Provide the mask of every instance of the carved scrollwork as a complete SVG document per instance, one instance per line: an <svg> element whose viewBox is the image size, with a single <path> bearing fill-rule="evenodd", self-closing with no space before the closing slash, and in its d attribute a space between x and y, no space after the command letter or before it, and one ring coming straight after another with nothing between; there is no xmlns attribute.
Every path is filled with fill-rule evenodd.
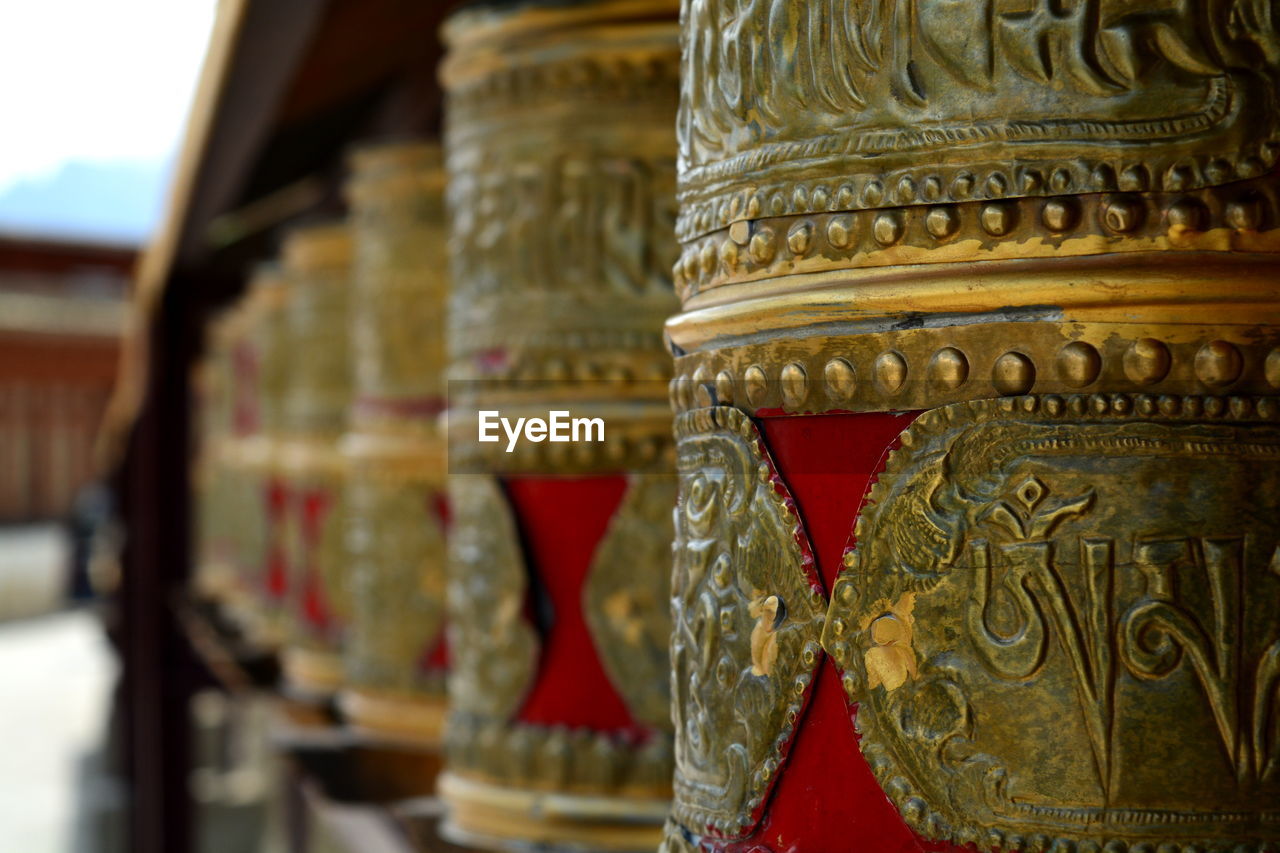
<svg viewBox="0 0 1280 853"><path fill-rule="evenodd" d="M713 408L686 413L677 418L679 497L675 512L675 563L671 594L674 629L671 642L673 711L676 733L675 819L695 832L733 837L745 833L758 818L765 797L777 774L821 658L819 639L825 602L799 518L764 451L761 439L750 419L733 408Z"/></svg>
<svg viewBox="0 0 1280 853"><path fill-rule="evenodd" d="M974 402L926 412L907 430L872 493L836 588L823 642L841 669L871 766L910 824L925 836L1010 850L1036 837L1072 844L1177 844L1215 851L1280 839L1275 727L1280 578L1273 567L1280 537L1280 438L1274 401L1248 401L1227 418L1205 419L1216 398L1191 398L1162 411L1116 395L1086 406L1056 397Z"/></svg>
<svg viewBox="0 0 1280 853"><path fill-rule="evenodd" d="M595 553L583 592L584 616L601 661L611 681L637 719L660 730L668 730L671 724L669 685L671 624L668 605L671 574L656 569L669 563L671 511L675 501L675 478L660 474L632 474L623 500Z"/></svg>
<svg viewBox="0 0 1280 853"><path fill-rule="evenodd" d="M497 479L479 475L451 477L449 492L451 512L457 520L448 539L449 558L447 596L450 619L447 627L451 659L449 693L453 713L503 721L515 713L535 674L539 645L537 634L523 615L527 582L522 551L512 511Z"/></svg>

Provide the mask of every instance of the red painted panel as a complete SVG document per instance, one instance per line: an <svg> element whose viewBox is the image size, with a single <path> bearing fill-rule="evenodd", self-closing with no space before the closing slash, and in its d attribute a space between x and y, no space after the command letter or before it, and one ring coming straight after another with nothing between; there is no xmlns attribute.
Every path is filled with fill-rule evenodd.
<svg viewBox="0 0 1280 853"><path fill-rule="evenodd" d="M882 790L858 748L853 722L856 711L845 699L836 667L824 656L814 690L759 827L746 839L734 842L711 842L708 846L731 853L859 850L868 853L893 853L952 850L952 846L928 842L914 835ZM914 419L915 414L875 413L763 418L759 424L781 476L791 492L812 543L820 576L829 590L839 570L843 553L852 542L852 533L867 492L900 434Z"/></svg>
<svg viewBox="0 0 1280 853"><path fill-rule="evenodd" d="M288 588L288 570L284 538L286 534L288 505L290 500L288 489L281 479L273 477L267 481L265 489L265 500L267 507L267 550L264 582L266 595L269 602L276 603L284 601Z"/></svg>
<svg viewBox="0 0 1280 853"><path fill-rule="evenodd" d="M550 604L551 620L545 627L537 677L516 719L527 723L576 727L627 733L640 738L644 730L633 718L604 671L588 631L582 608L583 584L591 564L592 557L622 499L627 485L625 475L590 477L512 477L504 482L523 536L526 558Z"/></svg>

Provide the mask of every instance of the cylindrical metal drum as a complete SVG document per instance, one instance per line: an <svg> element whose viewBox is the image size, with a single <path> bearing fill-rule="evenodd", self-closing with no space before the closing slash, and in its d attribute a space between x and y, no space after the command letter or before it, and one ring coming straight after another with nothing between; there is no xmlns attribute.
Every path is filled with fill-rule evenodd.
<svg viewBox="0 0 1280 853"><path fill-rule="evenodd" d="M679 489L673 587L676 781L666 851L914 850L1091 851L1256 850L1280 841L1280 403L1280 300L1278 37L1266 3L1001 3L688 0L683 20L677 289L684 307L666 326L675 353Z"/></svg>
<svg viewBox="0 0 1280 853"><path fill-rule="evenodd" d="M618 850L654 849L668 805L671 774L667 605L673 483L666 387L670 361L661 348L661 317L675 305L671 284L677 54L675 0L611 0L604 2L496 2L468 6L446 24L447 153L452 221L453 292L450 311L450 554L448 600L451 709L441 790L449 808L446 832L473 845L497 848L534 844ZM494 438L498 417L517 424L553 419L564 416L564 438L534 430L514 442Z"/></svg>
<svg viewBox="0 0 1280 853"><path fill-rule="evenodd" d="M351 362L348 350L348 319L352 245L347 225L323 225L300 227L289 234L283 247L283 267L290 291L283 317L288 350L284 360L287 369L281 412L281 501L285 515L284 554L288 637L281 661L288 687L297 694L318 698L335 692L342 682L341 641L348 614L345 571L343 463L338 444L347 422L351 383Z"/></svg>
<svg viewBox="0 0 1280 853"><path fill-rule="evenodd" d="M348 723L378 738L434 751L439 747L445 712L444 600L446 499L446 447L440 418L444 404L445 304L448 278L443 166L439 146L409 143L370 146L353 153L348 188L354 245L350 325L353 378L351 426L341 445L347 464L347 566L351 611L344 652L345 676L341 704ZM416 782L430 791L431 777Z"/></svg>

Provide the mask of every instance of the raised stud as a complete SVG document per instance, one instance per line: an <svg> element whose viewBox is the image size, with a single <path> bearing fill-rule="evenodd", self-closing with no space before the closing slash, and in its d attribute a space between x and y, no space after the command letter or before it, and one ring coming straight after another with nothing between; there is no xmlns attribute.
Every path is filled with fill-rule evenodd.
<svg viewBox="0 0 1280 853"><path fill-rule="evenodd" d="M945 239L955 234L961 222L958 214L951 206L937 206L929 209L925 219L926 229L930 235L939 240Z"/></svg>
<svg viewBox="0 0 1280 853"><path fill-rule="evenodd" d="M1134 341L1123 357L1122 364L1126 376L1136 384L1146 385L1158 382L1166 376L1171 366L1172 360L1168 349L1161 341L1148 337Z"/></svg>
<svg viewBox="0 0 1280 853"><path fill-rule="evenodd" d="M1204 345L1196 354L1194 364L1196 375L1205 384L1213 386L1226 386L1239 378L1243 365L1243 359L1238 349L1230 343L1220 340L1215 340Z"/></svg>
<svg viewBox="0 0 1280 853"><path fill-rule="evenodd" d="M1079 217L1079 207L1073 199L1051 199L1045 203L1042 212L1042 221L1049 230L1057 232L1062 232L1072 229L1077 224Z"/></svg>
<svg viewBox="0 0 1280 853"><path fill-rule="evenodd" d="M1118 180L1118 189L1127 192L1140 192L1149 189L1150 175L1145 165L1138 164L1124 169L1121 173Z"/></svg>
<svg viewBox="0 0 1280 853"><path fill-rule="evenodd" d="M759 265L767 265L772 261L775 255L774 232L768 228L761 228L750 239L749 249L752 260Z"/></svg>
<svg viewBox="0 0 1280 853"><path fill-rule="evenodd" d="M897 187L897 199L899 204L908 204L913 203L916 199L916 186L914 181L908 176L903 176L899 181Z"/></svg>
<svg viewBox="0 0 1280 853"><path fill-rule="evenodd" d="M1002 236L1008 233L1013 229L1016 218L1015 208L1010 204L1000 203L986 204L982 209L979 216L980 222L984 230L993 236Z"/></svg>
<svg viewBox="0 0 1280 853"><path fill-rule="evenodd" d="M854 223L852 215L842 214L831 218L827 225L826 233L828 241L835 249L848 249L853 244L853 229Z"/></svg>
<svg viewBox="0 0 1280 853"><path fill-rule="evenodd" d="M1264 373L1267 383L1274 388L1280 388L1280 348L1271 350L1264 363Z"/></svg>
<svg viewBox="0 0 1280 853"><path fill-rule="evenodd" d="M799 407L808 396L808 384L806 371L800 363L793 362L784 366L780 375L780 381L783 403L790 408Z"/></svg>
<svg viewBox="0 0 1280 853"><path fill-rule="evenodd" d="M884 191L882 184L878 181L873 180L867 183L862 192L862 202L864 207L877 207L883 199Z"/></svg>
<svg viewBox="0 0 1280 853"><path fill-rule="evenodd" d="M953 390L964 384L968 377L969 365L965 356L959 349L952 347L944 347L934 354L929 365L929 377L938 386L947 390Z"/></svg>
<svg viewBox="0 0 1280 853"><path fill-rule="evenodd" d="M902 216L898 211L884 211L877 215L873 223L872 234L877 243L883 246L889 246L899 241L903 235L904 227Z"/></svg>
<svg viewBox="0 0 1280 853"><path fill-rule="evenodd" d="M1024 354L1014 351L1009 351L1000 356L994 364L992 374L992 384L1001 395L1018 395L1027 393L1035 382L1035 367L1031 360Z"/></svg>
<svg viewBox="0 0 1280 853"><path fill-rule="evenodd" d="M1183 198L1173 203L1168 209L1166 215L1168 224L1171 229L1182 231L1203 231L1207 218L1207 212L1203 204L1197 200L1190 198Z"/></svg>
<svg viewBox="0 0 1280 853"><path fill-rule="evenodd" d="M721 242L720 251L720 259L728 271L732 271L737 266L739 258L739 246L729 238Z"/></svg>
<svg viewBox="0 0 1280 853"><path fill-rule="evenodd" d="M1243 231L1256 231L1260 229L1263 217L1263 204L1260 197L1251 194L1231 202L1226 207L1224 216L1227 224L1232 228Z"/></svg>
<svg viewBox="0 0 1280 853"><path fill-rule="evenodd" d="M845 358L837 357L828 361L824 368L824 381L827 392L833 400L846 401L852 398L856 385L856 370Z"/></svg>
<svg viewBox="0 0 1280 853"><path fill-rule="evenodd" d="M1102 220L1105 227L1110 230L1117 233L1128 233L1137 229L1141 224L1143 213L1143 207L1140 201L1131 197L1119 197L1111 200L1103 207Z"/></svg>
<svg viewBox="0 0 1280 853"><path fill-rule="evenodd" d="M699 253L699 257L702 273L709 276L715 269L717 262L717 249L713 242L707 242L702 247Z"/></svg>
<svg viewBox="0 0 1280 853"><path fill-rule="evenodd" d="M879 355L875 361L875 378L877 384L883 392L890 394L897 393L904 386L908 371L907 362L901 354L895 351L887 351Z"/></svg>
<svg viewBox="0 0 1280 853"><path fill-rule="evenodd" d="M813 227L810 222L805 221L794 225L788 233L787 242L789 248L795 256L802 257L808 252L811 245Z"/></svg>
<svg viewBox="0 0 1280 853"><path fill-rule="evenodd" d="M768 382L763 368L759 365L751 365L744 373L744 383L749 403L754 406L762 406L767 398Z"/></svg>
<svg viewBox="0 0 1280 853"><path fill-rule="evenodd" d="M715 391L718 404L727 405L732 404L734 397L734 379L732 373L726 370L722 370L717 375L715 381Z"/></svg>
<svg viewBox="0 0 1280 853"><path fill-rule="evenodd" d="M1059 352L1056 358L1056 366L1059 377L1064 384L1074 388L1082 388L1094 382L1100 373L1101 365L1101 358L1095 347L1082 341L1067 343Z"/></svg>

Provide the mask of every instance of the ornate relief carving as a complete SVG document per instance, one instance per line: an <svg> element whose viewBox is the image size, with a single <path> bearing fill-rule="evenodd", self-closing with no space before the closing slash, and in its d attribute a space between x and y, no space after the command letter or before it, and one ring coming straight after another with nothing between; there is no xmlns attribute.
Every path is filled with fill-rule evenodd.
<svg viewBox="0 0 1280 853"><path fill-rule="evenodd" d="M631 7L569 4L537 11L544 16L532 28L518 11L505 22L483 10L458 13L445 29L451 49L442 70L449 97L448 157L454 286L450 306L452 379L495 377L535 379L667 378L670 369L661 350L660 325L674 307L669 271L675 259L675 170L673 129L678 92L676 3L665 0ZM589 20L598 17L644 15L645 23Z"/></svg>
<svg viewBox="0 0 1280 853"><path fill-rule="evenodd" d="M1280 334L1268 326L1223 323L1206 327L1176 322L1159 323L1000 321L912 328L910 319L855 335L809 336L782 347L771 341L697 352L678 358L670 395L673 408L679 412L715 402L734 405L750 413L776 407L788 412L875 411L930 408L971 399L1033 392L1063 394L1105 388L1111 391L1134 392L1134 406L1157 408L1185 393L1267 394L1280 389ZM1177 308L1185 316L1222 316L1224 305L1200 304ZM1028 309L1027 315L1054 313Z"/></svg>
<svg viewBox="0 0 1280 853"><path fill-rule="evenodd" d="M676 794L672 817L694 831L727 836L743 835L758 818L765 797L780 768L822 654L819 643L825 601L800 522L749 418L733 408L713 408L687 413L676 418L680 491L676 511L675 563L671 595L674 630L671 640L673 713L676 730Z"/></svg>
<svg viewBox="0 0 1280 853"><path fill-rule="evenodd" d="M1048 2L921 0L824 0L820 2L692 0L683 18L685 43L679 130L682 162L680 235L683 240L732 221L775 215L1123 188L1185 190L1263 173L1280 155L1273 102L1280 40L1267 4L1161 2L1135 5L1118 0L1061 5Z"/></svg>
<svg viewBox="0 0 1280 853"><path fill-rule="evenodd" d="M1031 397L960 404L926 412L907 430L872 493L833 596L822 643L841 668L870 765L909 823L924 836L1009 850L1056 846L1179 845L1188 850L1248 849L1280 839L1277 669L1280 523L1280 408L1274 398L1172 398L1169 406L1143 407L1124 394L1083 397Z"/></svg>
<svg viewBox="0 0 1280 853"><path fill-rule="evenodd" d="M428 482L402 483L371 477L353 477L348 487L346 549L353 622L344 651L348 682L354 686L409 693L422 692L441 694L444 686L422 669L421 659L443 630L445 585L445 534L435 509L440 486Z"/></svg>
<svg viewBox="0 0 1280 853"><path fill-rule="evenodd" d="M611 681L636 719L660 730L668 730L671 719L669 686L671 625L669 609L670 573L664 568L669 564L671 512L675 502L675 478L656 473L631 475L625 495L593 557L583 592L584 615L601 662Z"/></svg>
<svg viewBox="0 0 1280 853"><path fill-rule="evenodd" d="M450 620L447 628L451 658L449 693L453 711L458 718L473 716L504 722L515 713L535 673L539 646L537 635L525 618L526 568L511 508L496 478L474 475L451 477L449 489L451 511L456 521L448 538L449 559L447 597ZM462 728L450 731L450 742L461 738Z"/></svg>
<svg viewBox="0 0 1280 853"><path fill-rule="evenodd" d="M672 766L671 735L657 732L642 745L603 732L497 721L454 712L450 717L446 743L450 770L470 778L520 788L602 795L669 797Z"/></svg>
<svg viewBox="0 0 1280 853"><path fill-rule="evenodd" d="M374 145L356 150L351 159L353 174L346 188L352 209L352 228L356 242L352 280L355 298L350 301L351 358L357 392L356 425L366 426L392 418L402 427L416 419L427 425L442 405L445 358L444 311L448 278L447 265L440 262L447 254L447 225L444 207L444 174L440 147L426 144ZM391 407L391 412L380 412L379 403ZM394 418L397 406L407 410Z"/></svg>
<svg viewBox="0 0 1280 853"><path fill-rule="evenodd" d="M803 217L761 217L688 240L673 271L678 295L684 300L723 285L763 281L785 274L814 274L836 269L887 267L903 264L933 264L1025 258L1080 258L1110 253L1153 252L1180 253L1232 250L1255 253L1280 253L1275 177L1269 176L1222 187L1175 193L1126 192L891 207L879 210L819 212Z"/></svg>
<svg viewBox="0 0 1280 853"><path fill-rule="evenodd" d="M320 225L296 229L286 238L284 270L289 282L289 298L282 322L287 348L283 365L288 380L284 388L281 417L283 431L295 435L336 437L345 428L351 392L351 366L348 356L348 300L350 284L351 236L345 225Z"/></svg>

